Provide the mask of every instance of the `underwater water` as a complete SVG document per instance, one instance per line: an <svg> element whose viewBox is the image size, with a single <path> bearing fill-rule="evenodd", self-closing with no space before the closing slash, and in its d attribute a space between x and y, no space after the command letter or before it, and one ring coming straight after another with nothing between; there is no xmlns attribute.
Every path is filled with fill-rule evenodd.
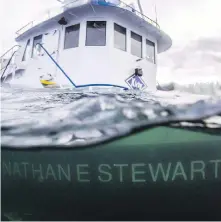
<svg viewBox="0 0 221 222"><path fill-rule="evenodd" d="M2 205L3 219L14 220L176 220L183 219L214 220L221 219L220 207L221 195L220 189L221 185L221 96L204 96L174 92L159 92L154 94L131 91L101 90L95 92L88 89L81 91L68 90L1 88L1 137L2 159L1 164L2 186Z"/></svg>

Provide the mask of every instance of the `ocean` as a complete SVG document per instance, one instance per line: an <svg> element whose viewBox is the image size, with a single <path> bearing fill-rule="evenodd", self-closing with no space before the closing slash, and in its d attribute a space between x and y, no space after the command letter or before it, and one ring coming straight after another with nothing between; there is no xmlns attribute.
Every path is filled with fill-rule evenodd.
<svg viewBox="0 0 221 222"><path fill-rule="evenodd" d="M55 145L64 146L87 145L101 142L128 134L139 127L143 129L166 124L169 125L176 123L182 127L182 122L189 122L191 128L195 125L199 130L206 131L212 131L219 134L221 130L221 124L220 120L221 110L221 97L196 95L188 93L170 92L160 92L156 94L151 94L132 91L125 92L115 91L106 91L94 92L89 90L81 90L75 91L71 90L41 89L21 89L1 88L1 146L7 145L20 147L27 146L30 148L37 145L47 146L51 146ZM201 123L209 117L215 119L214 125L217 125L211 129L209 124L199 127L197 122Z"/></svg>
<svg viewBox="0 0 221 222"><path fill-rule="evenodd" d="M221 100L220 96L191 94L178 91L148 93L133 91L100 90L95 92L88 89L80 90L1 88L1 186L2 220L44 220L141 220L221 220L220 210L221 192Z"/></svg>

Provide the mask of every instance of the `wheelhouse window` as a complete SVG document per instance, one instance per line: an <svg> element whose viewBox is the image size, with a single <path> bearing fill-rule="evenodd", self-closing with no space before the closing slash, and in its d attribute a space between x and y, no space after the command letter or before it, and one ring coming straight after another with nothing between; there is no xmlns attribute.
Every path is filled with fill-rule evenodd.
<svg viewBox="0 0 221 222"><path fill-rule="evenodd" d="M131 32L131 53L136 56L142 58L142 36L139 35L133 32Z"/></svg>
<svg viewBox="0 0 221 222"><path fill-rule="evenodd" d="M12 80L12 73L7 76L6 77L4 81L4 82L8 82Z"/></svg>
<svg viewBox="0 0 221 222"><path fill-rule="evenodd" d="M65 36L64 49L75 48L79 46L79 38L80 28L80 24L75 24L77 25L71 25L73 26L66 27L65 32Z"/></svg>
<svg viewBox="0 0 221 222"><path fill-rule="evenodd" d="M155 64L155 43L152 42L148 40L146 40L146 56L147 60L148 60L153 63Z"/></svg>
<svg viewBox="0 0 221 222"><path fill-rule="evenodd" d="M86 46L105 46L106 44L106 21L87 21L87 27L86 42Z"/></svg>
<svg viewBox="0 0 221 222"><path fill-rule="evenodd" d="M42 42L42 35L40 35L35 37L34 36L33 42L32 57L33 58L39 55L40 55L41 50L41 46L39 44L43 43Z"/></svg>
<svg viewBox="0 0 221 222"><path fill-rule="evenodd" d="M16 70L15 73L14 77L17 79L23 76L24 72L26 71L22 69L23 70Z"/></svg>
<svg viewBox="0 0 221 222"><path fill-rule="evenodd" d="M125 51L126 51L126 28L123 27L115 23L114 24L114 44L115 48Z"/></svg>
<svg viewBox="0 0 221 222"><path fill-rule="evenodd" d="M31 53L31 48L30 39L29 39L26 45L26 46L23 56L22 61L25 61L30 57Z"/></svg>

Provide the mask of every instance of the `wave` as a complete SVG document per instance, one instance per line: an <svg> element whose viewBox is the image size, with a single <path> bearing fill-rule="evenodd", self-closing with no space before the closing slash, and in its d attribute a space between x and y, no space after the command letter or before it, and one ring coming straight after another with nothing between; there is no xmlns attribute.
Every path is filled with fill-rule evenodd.
<svg viewBox="0 0 221 222"><path fill-rule="evenodd" d="M171 93L151 94L131 91L123 92L107 92L103 91L99 92L64 90L47 90L43 89L39 90L9 89L3 89L1 95L2 106L1 109L1 146L27 147L42 146L84 146L103 142L129 135L142 130L158 126L171 126L176 123L176 127L182 127L181 122L188 122L194 124L187 127L191 128L193 125L202 131L206 131L209 127L215 134L220 134L221 124L216 120L211 124L206 122L208 117L215 116L220 119L221 111L221 100L214 97L205 101L201 95L194 103L193 100L194 96Z"/></svg>
<svg viewBox="0 0 221 222"><path fill-rule="evenodd" d="M209 83L201 82L197 82L190 84L183 84L183 85L173 82L169 82L171 83L163 84L159 84L158 82L157 88L158 90L165 91L175 91L186 92L195 94L206 95L212 95L221 96L221 84L218 82L207 82Z"/></svg>

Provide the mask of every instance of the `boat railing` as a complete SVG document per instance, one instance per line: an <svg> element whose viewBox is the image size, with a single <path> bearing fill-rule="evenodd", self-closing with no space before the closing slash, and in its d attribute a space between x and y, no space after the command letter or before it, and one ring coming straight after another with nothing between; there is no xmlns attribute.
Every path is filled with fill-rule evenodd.
<svg viewBox="0 0 221 222"><path fill-rule="evenodd" d="M129 5L122 1L120 1L121 3L121 7L123 6L125 8L130 8L130 10L134 12L137 15L147 22L151 24L159 29L160 29L160 27L158 23L144 14L135 9L130 5Z"/></svg>
<svg viewBox="0 0 221 222"><path fill-rule="evenodd" d="M16 31L16 35L19 35L23 33L34 26L34 21L32 21L30 22L24 26L20 28L20 29Z"/></svg>
<svg viewBox="0 0 221 222"><path fill-rule="evenodd" d="M15 45L13 46L1 55L0 58L1 59L6 56L8 55L6 54L13 54L13 52L18 50L19 47L20 49L20 45Z"/></svg>
<svg viewBox="0 0 221 222"><path fill-rule="evenodd" d="M89 2L92 4L91 0L74 0L70 2L69 2L61 7L57 7L52 9L47 10L47 12L45 13L37 19L30 22L18 30L16 32L16 36L18 36L22 34L28 30L41 23L42 22L52 18L60 14L66 10L68 8L70 8L74 6L72 5L76 3L80 4L81 1L81 4L85 4ZM113 7L117 7L122 8L126 10L130 9L132 11L138 16L140 17L147 22L160 29L160 27L158 23L152 19L135 9L130 5L120 0L120 5L112 6Z"/></svg>
<svg viewBox="0 0 221 222"><path fill-rule="evenodd" d="M36 19L23 26L23 27L16 31L16 36L18 36L24 33L35 26L39 24L60 14L63 12L63 8L59 7L59 8L57 7L49 10L48 10L41 15Z"/></svg>
<svg viewBox="0 0 221 222"><path fill-rule="evenodd" d="M5 66L8 66L8 61L11 61L11 59L14 55L16 51L17 52L20 47L20 45L15 45L9 49L0 56L0 71L1 73L3 69L7 67Z"/></svg>
<svg viewBox="0 0 221 222"><path fill-rule="evenodd" d="M12 62L14 57L15 57L15 55L17 51L14 51L9 59L8 61L7 59L7 64L0 70L1 78L1 82L3 82L5 78L7 75L7 73L5 76L6 71Z"/></svg>

